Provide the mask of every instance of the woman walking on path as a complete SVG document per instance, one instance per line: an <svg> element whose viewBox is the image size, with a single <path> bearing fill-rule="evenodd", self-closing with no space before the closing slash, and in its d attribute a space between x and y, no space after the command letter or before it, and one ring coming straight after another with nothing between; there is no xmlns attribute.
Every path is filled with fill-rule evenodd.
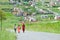
<svg viewBox="0 0 60 40"><path fill-rule="evenodd" d="M21 28L19 24L17 28L18 33L20 33L20 30Z"/></svg>
<svg viewBox="0 0 60 40"><path fill-rule="evenodd" d="M25 31L25 25L26 24L22 23L22 28L23 34Z"/></svg>
<svg viewBox="0 0 60 40"><path fill-rule="evenodd" d="M15 34L16 32L16 30L17 28L15 23L14 28Z"/></svg>

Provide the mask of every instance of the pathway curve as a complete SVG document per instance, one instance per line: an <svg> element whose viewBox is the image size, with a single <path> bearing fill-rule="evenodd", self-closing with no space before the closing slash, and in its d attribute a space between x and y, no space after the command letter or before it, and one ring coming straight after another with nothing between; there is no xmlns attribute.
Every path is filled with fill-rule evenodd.
<svg viewBox="0 0 60 40"><path fill-rule="evenodd" d="M41 32L34 32L30 31L32 32L28 31L27 30L24 34L22 31L19 33L17 33L17 40L60 40L60 34L49 33Z"/></svg>

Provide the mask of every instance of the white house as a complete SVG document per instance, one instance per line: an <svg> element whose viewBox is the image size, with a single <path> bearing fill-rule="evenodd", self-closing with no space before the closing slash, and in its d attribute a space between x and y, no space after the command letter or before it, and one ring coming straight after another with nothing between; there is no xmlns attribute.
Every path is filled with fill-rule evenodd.
<svg viewBox="0 0 60 40"><path fill-rule="evenodd" d="M31 22L35 22L36 20L36 18L29 16L25 17L24 16L24 20Z"/></svg>
<svg viewBox="0 0 60 40"><path fill-rule="evenodd" d="M56 20L60 20L60 15L57 15L53 18Z"/></svg>

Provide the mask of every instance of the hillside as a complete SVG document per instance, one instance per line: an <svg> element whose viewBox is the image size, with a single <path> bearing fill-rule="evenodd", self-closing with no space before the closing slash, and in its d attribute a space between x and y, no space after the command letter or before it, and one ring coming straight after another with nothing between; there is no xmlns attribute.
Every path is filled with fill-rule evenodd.
<svg viewBox="0 0 60 40"><path fill-rule="evenodd" d="M10 0L0 0L0 2L8 2Z"/></svg>

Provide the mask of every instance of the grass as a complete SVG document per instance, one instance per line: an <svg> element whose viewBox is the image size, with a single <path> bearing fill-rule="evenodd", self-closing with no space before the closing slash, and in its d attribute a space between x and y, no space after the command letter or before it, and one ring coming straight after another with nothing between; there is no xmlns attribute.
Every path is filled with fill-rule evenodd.
<svg viewBox="0 0 60 40"><path fill-rule="evenodd" d="M41 22L28 23L26 24L27 28L27 30L37 31L46 32L56 33L60 33L60 26L59 28L60 24L60 21L55 23L51 23L47 21L45 23ZM47 22L49 23L46 23Z"/></svg>
<svg viewBox="0 0 60 40"><path fill-rule="evenodd" d="M12 14L7 12L8 13L4 13L6 14L6 18L8 18L6 20L2 20L2 27L5 28L13 28L14 24L18 24L18 23L20 19L20 17L17 17L13 15Z"/></svg>
<svg viewBox="0 0 60 40"><path fill-rule="evenodd" d="M4 30L1 31L0 29L0 40L15 40L15 34L13 32L9 32Z"/></svg>
<svg viewBox="0 0 60 40"><path fill-rule="evenodd" d="M14 23L12 23L12 21L9 20L14 19L14 16L13 17L12 14L7 12L5 14L6 14L6 17L7 19L6 20L2 20L2 31L0 30L0 40L16 40L16 38L15 38L15 33L14 32L9 32L5 30L6 28L12 28L13 29L13 25ZM0 21L0 28L1 28L1 21ZM15 21L13 21L14 22L16 23L17 21L16 20ZM16 22L15 21L16 21Z"/></svg>

